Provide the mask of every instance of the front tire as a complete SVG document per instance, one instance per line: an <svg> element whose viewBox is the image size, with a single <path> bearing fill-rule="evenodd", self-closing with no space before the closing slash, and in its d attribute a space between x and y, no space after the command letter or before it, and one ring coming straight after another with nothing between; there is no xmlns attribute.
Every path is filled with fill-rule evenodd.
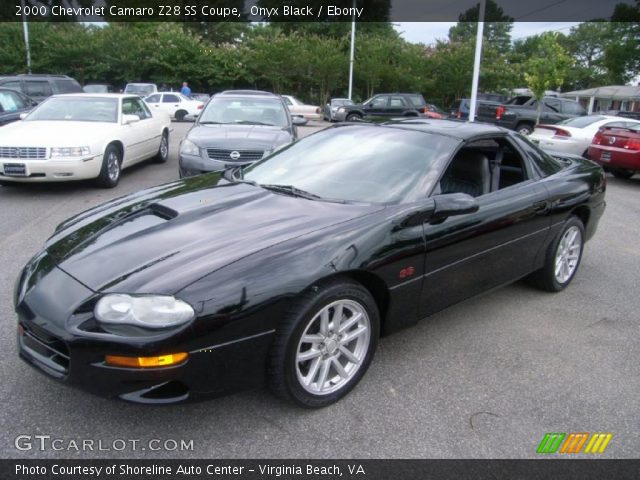
<svg viewBox="0 0 640 480"><path fill-rule="evenodd" d="M358 114L350 114L346 116L346 121L351 122L358 121L362 121L362 116Z"/></svg>
<svg viewBox="0 0 640 480"><path fill-rule="evenodd" d="M546 257L544 267L533 273L530 278L537 287L550 292L557 292L562 290L567 287L574 277L578 270L581 260L584 247L584 241L585 235L584 226L581 220L574 216L570 216L559 233L551 244Z"/></svg>
<svg viewBox="0 0 640 480"><path fill-rule="evenodd" d="M280 397L291 400L299 405L309 408L325 407L339 400L351 391L366 373L375 352L380 329L380 321L376 304L370 293L359 284L343 279L339 279L312 287L296 300L289 314L278 327L269 361L269 381L272 391Z"/></svg>
<svg viewBox="0 0 640 480"><path fill-rule="evenodd" d="M119 148L112 144L107 146L103 158L101 170L96 182L100 187L107 188L114 188L118 183L121 175L122 155Z"/></svg>

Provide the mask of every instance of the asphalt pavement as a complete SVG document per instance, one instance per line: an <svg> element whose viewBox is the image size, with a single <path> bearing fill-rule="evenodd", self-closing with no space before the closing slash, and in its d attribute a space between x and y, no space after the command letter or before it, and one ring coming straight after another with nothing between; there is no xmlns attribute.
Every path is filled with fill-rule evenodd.
<svg viewBox="0 0 640 480"><path fill-rule="evenodd" d="M579 273L567 290L557 294L543 293L521 282L456 305L410 328L382 340L370 370L357 388L338 404L321 410L304 410L274 398L265 390L249 391L210 401L165 407L140 406L96 397L60 384L29 367L18 358L16 348L16 323L11 294L18 272L62 220L101 202L177 178L177 146L190 124L174 122L169 161L163 165L147 163L125 171L117 188L105 191L88 183L0 186L0 414L0 458L535 458L537 446L547 432L609 432L614 435L604 455L608 458L635 458L640 448L640 288L640 174L626 181L608 177L607 208L595 238L587 244ZM299 128L303 136L324 126L320 123ZM93 441L93 450L81 450L82 441Z"/></svg>

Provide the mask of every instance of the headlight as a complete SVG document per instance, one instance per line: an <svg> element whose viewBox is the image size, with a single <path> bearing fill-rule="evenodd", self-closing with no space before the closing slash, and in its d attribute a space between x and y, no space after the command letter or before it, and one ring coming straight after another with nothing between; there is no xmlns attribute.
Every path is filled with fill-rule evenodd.
<svg viewBox="0 0 640 480"><path fill-rule="evenodd" d="M79 147L53 147L51 150L51 158L64 157L81 157L86 156L90 154L90 148L87 146L83 146Z"/></svg>
<svg viewBox="0 0 640 480"><path fill-rule="evenodd" d="M123 294L110 294L101 298L96 305L94 311L95 317L101 322L111 324L124 324L140 326L150 328L166 328L183 324L193 319L195 315L193 308L187 303L172 296L157 296L153 295L135 296Z"/></svg>
<svg viewBox="0 0 640 480"><path fill-rule="evenodd" d="M339 109L338 107L338 112L343 112L347 109L344 107L340 107Z"/></svg>
<svg viewBox="0 0 640 480"><path fill-rule="evenodd" d="M189 140L185 139L182 143L180 149L180 153L182 154L198 156L200 155L199 147Z"/></svg>

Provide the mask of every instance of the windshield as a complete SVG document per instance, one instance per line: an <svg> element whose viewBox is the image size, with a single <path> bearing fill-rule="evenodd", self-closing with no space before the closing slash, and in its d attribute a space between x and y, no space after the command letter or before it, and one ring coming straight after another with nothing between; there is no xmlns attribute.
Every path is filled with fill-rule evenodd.
<svg viewBox="0 0 640 480"><path fill-rule="evenodd" d="M230 124L243 124L266 125L282 127L288 127L289 121L282 102L277 98L235 97L217 96L207 104L206 109L200 114L198 123L203 124L209 123Z"/></svg>
<svg viewBox="0 0 640 480"><path fill-rule="evenodd" d="M596 122L607 119L605 117L599 116L583 116L574 118L566 119L559 122L558 125L561 125L578 128L583 128L588 126Z"/></svg>
<svg viewBox="0 0 640 480"><path fill-rule="evenodd" d="M144 96L148 95L155 92L153 85L147 84L137 84L139 85L132 84L128 84L125 89L125 93L140 94Z"/></svg>
<svg viewBox="0 0 640 480"><path fill-rule="evenodd" d="M456 139L433 134L396 128L368 126L347 126L328 129L306 137L246 169L244 179L262 184L291 186L314 195L327 199L376 203L400 203L416 196L421 197L428 195L428 183L437 181L437 171L433 168L440 159L446 159L459 143Z"/></svg>
<svg viewBox="0 0 640 480"><path fill-rule="evenodd" d="M25 121L70 121L93 122L106 122L115 123L117 120L118 106L118 100L114 98L86 97L52 97L42 103L27 116Z"/></svg>

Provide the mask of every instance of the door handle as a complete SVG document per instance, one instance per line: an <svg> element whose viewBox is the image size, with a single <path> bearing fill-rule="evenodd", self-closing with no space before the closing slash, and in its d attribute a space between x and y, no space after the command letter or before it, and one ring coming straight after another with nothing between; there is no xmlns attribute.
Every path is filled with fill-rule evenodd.
<svg viewBox="0 0 640 480"><path fill-rule="evenodd" d="M549 202L547 201L541 201L533 204L533 206L534 212L539 213L546 213L549 209Z"/></svg>

